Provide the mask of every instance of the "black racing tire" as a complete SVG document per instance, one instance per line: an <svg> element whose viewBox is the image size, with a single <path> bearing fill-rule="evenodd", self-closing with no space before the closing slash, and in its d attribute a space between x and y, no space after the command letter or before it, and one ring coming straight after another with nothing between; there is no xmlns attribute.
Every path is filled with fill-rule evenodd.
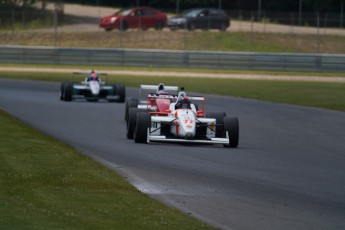
<svg viewBox="0 0 345 230"><path fill-rule="evenodd" d="M136 125L134 133L134 141L137 143L147 143L147 131L148 129L151 125L151 117L148 113L144 112L138 112L137 115Z"/></svg>
<svg viewBox="0 0 345 230"><path fill-rule="evenodd" d="M229 135L229 144L224 145L224 147L236 148L238 147L239 139L239 122L237 117L228 117L224 118L224 126L225 132L227 131Z"/></svg>
<svg viewBox="0 0 345 230"><path fill-rule="evenodd" d="M208 118L215 118L216 120L216 136L217 138L226 136L225 135L224 130L224 118L226 117L226 113L224 112L210 112L206 114L207 119Z"/></svg>
<svg viewBox="0 0 345 230"><path fill-rule="evenodd" d="M66 82L62 82L60 86L60 100L64 100L64 94Z"/></svg>
<svg viewBox="0 0 345 230"><path fill-rule="evenodd" d="M73 97L73 83L69 82L66 82L64 89L64 100L67 101L72 101Z"/></svg>
<svg viewBox="0 0 345 230"><path fill-rule="evenodd" d="M127 100L126 98L125 111L125 119L126 123L128 121L129 111L130 108L137 108L138 104L139 104L139 100L134 98L128 98Z"/></svg>
<svg viewBox="0 0 345 230"><path fill-rule="evenodd" d="M117 85L115 84L113 84L109 86L113 87L112 88L112 95L116 96L114 95L116 95Z"/></svg>
<svg viewBox="0 0 345 230"><path fill-rule="evenodd" d="M118 102L123 103L125 102L126 94L126 90L124 85L118 84L116 86L116 95L120 97L119 98Z"/></svg>
<svg viewBox="0 0 345 230"><path fill-rule="evenodd" d="M128 139L133 139L134 135L134 131L136 126L136 123L137 113L142 111L141 109L135 108L130 108L129 110L129 114L127 124L127 131L126 135Z"/></svg>

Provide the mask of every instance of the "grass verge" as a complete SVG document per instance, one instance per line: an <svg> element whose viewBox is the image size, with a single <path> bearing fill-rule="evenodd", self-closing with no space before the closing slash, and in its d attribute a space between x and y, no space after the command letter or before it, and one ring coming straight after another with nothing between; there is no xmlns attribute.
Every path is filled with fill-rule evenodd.
<svg viewBox="0 0 345 230"><path fill-rule="evenodd" d="M114 31L107 33L102 31L90 32L61 32L57 34L52 33L53 28L49 28L50 32L14 31L0 31L0 44L9 45L47 46L68 47L87 47L110 48L158 49L181 50L231 51L264 52L313 53L317 52L321 53L340 54L345 53L344 39L343 36L331 35L326 35L322 34L322 36L299 34L261 33L231 32L218 32L196 31L192 32L180 31L175 32L167 31L128 31L124 32Z"/></svg>
<svg viewBox="0 0 345 230"><path fill-rule="evenodd" d="M54 139L39 132L24 124L0 110L0 205L0 229L212 229L211 227L174 209L165 206L138 191L120 176L91 159L80 154L69 146L58 142Z"/></svg>
<svg viewBox="0 0 345 230"><path fill-rule="evenodd" d="M345 111L345 83L339 83L311 82L289 81L251 80L225 79L191 78L164 77L150 76L117 76L111 75L107 78L109 83L118 82L130 87L137 87L141 84L158 84L160 81L167 85L173 85L184 86L187 91L241 97L289 104L309 106L320 108ZM43 80L63 82L61 81L73 81L72 75L61 73L46 73L0 72L1 77L23 79Z"/></svg>

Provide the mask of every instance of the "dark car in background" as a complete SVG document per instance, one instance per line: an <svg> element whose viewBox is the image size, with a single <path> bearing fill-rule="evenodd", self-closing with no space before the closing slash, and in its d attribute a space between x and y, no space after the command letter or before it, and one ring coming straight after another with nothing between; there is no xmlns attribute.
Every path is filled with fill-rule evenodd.
<svg viewBox="0 0 345 230"><path fill-rule="evenodd" d="M131 28L139 28L145 30L150 28L154 28L157 30L163 29L166 26L167 18L166 14L156 9L148 7L137 7L133 8L123 9L117 12L113 15L107 16L100 18L99 23L99 28L103 28L107 31L112 31L110 30L116 29L125 30Z"/></svg>
<svg viewBox="0 0 345 230"><path fill-rule="evenodd" d="M208 29L218 29L224 32L230 25L230 18L223 10L210 8L200 8L196 9L191 9L183 12L179 15L175 17L169 19L166 26L172 30L181 29L186 29L190 30L199 29L207 30Z"/></svg>

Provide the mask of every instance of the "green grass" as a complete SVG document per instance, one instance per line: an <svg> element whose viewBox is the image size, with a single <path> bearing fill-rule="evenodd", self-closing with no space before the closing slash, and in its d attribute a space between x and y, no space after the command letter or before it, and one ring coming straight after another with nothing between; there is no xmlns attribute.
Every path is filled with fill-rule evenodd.
<svg viewBox="0 0 345 230"><path fill-rule="evenodd" d="M80 154L71 147L41 133L31 128L0 110L0 205L0 229L212 229L211 227L176 210L165 206L137 190L120 176L91 159Z"/></svg>
<svg viewBox="0 0 345 230"><path fill-rule="evenodd" d="M290 81L249 80L227 79L191 78L166 77L144 76L117 76L111 75L107 77L109 83L116 82L125 84L128 87L137 87L141 84L158 84L160 81L167 85L173 85L184 86L186 90L195 92L233 96L247 98L283 103L298 105L310 106L320 108L345 111L345 83L339 83L312 82ZM56 81L60 82L65 81L73 81L72 75L59 73L26 73L4 72L0 72L1 77L12 78L41 80Z"/></svg>
<svg viewBox="0 0 345 230"><path fill-rule="evenodd" d="M224 32L225 33L199 31L191 32L179 31L175 32L167 31L131 31L121 32L117 31L107 32L101 30L96 32L78 32L76 33L62 32L56 34L52 33L44 33L25 31L0 31L0 44L9 45L51 46L66 47L87 47L110 48L160 49L179 50L226 51L270 52L309 53L315 53L317 45L319 46L318 52L322 53L339 54L345 53L344 39L343 36L331 35L326 35L322 34L319 39L314 35L266 33Z"/></svg>
<svg viewBox="0 0 345 230"><path fill-rule="evenodd" d="M221 79L214 79L202 78L198 79L192 78L183 78L149 77L117 76L116 79L121 82L130 86L138 87L143 82L146 84L158 84L159 82L163 82L167 85L171 84L172 85L184 86L188 92L189 91L203 93L224 95L263 100L267 101L315 107L334 110L345 111L345 83L339 83L306 82L282 81L247 80Z"/></svg>

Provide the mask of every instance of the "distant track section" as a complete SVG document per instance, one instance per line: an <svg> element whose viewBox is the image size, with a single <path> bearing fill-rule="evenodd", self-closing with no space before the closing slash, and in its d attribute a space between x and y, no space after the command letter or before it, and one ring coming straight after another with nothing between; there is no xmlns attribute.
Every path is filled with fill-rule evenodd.
<svg viewBox="0 0 345 230"><path fill-rule="evenodd" d="M149 67L167 67L190 68L227 69L240 70L303 71L330 72L345 72L345 55L317 54L268 53L240 52L183 51L171 50L126 49L84 48L33 47L31 46L6 46L0 46L0 63L40 64L76 65L109 66L126 66Z"/></svg>

